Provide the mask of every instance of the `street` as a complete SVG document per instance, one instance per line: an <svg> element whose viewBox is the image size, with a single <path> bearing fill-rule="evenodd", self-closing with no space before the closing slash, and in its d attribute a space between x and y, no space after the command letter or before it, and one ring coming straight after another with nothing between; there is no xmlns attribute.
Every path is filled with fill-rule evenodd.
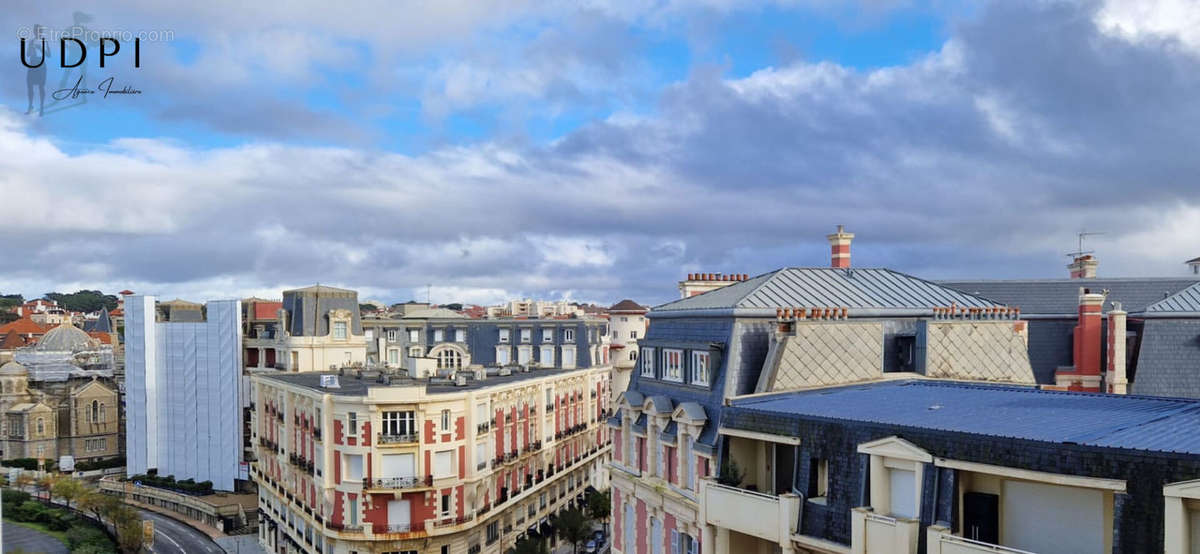
<svg viewBox="0 0 1200 554"><path fill-rule="evenodd" d="M148 550L155 553L173 554L177 553L181 554L200 553L220 554L224 552L208 535L168 517L152 512L144 510L139 510L140 517L154 521L155 537L154 544Z"/></svg>

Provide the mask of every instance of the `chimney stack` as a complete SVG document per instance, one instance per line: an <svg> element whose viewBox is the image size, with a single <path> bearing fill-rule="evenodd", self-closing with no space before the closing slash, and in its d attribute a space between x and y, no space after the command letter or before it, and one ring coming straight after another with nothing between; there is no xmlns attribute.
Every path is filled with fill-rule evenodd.
<svg viewBox="0 0 1200 554"><path fill-rule="evenodd" d="M851 264L850 255L850 248L851 242L855 235L844 231L843 225L837 225L837 233L826 235L831 247L831 267L836 268L849 268Z"/></svg>
<svg viewBox="0 0 1200 554"><path fill-rule="evenodd" d="M1084 254L1074 258L1073 262L1067 266L1070 272L1071 279L1091 279L1096 277L1096 269L1098 265L1098 260L1093 256L1089 254Z"/></svg>
<svg viewBox="0 0 1200 554"><path fill-rule="evenodd" d="M1108 312L1108 338L1107 355L1108 359L1106 377L1107 392L1114 394L1128 394L1128 382L1126 372L1126 320L1127 312L1123 311L1121 302L1113 302L1113 309Z"/></svg>
<svg viewBox="0 0 1200 554"><path fill-rule="evenodd" d="M1060 368L1056 372L1056 385L1075 391L1101 392L1102 307L1107 295L1107 290L1103 293L1092 292L1088 289L1081 287L1078 308L1078 323L1074 329L1073 344L1073 366Z"/></svg>

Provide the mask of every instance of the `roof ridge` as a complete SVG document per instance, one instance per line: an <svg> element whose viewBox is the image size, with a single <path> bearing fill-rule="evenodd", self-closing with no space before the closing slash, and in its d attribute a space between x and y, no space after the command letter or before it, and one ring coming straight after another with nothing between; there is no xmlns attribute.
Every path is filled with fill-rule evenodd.
<svg viewBox="0 0 1200 554"><path fill-rule="evenodd" d="M1200 280L1197 280L1196 282L1170 295L1144 307L1141 311L1146 312L1155 311L1174 312L1179 310L1155 310L1158 306L1178 297L1193 290L1198 293L1200 293Z"/></svg>

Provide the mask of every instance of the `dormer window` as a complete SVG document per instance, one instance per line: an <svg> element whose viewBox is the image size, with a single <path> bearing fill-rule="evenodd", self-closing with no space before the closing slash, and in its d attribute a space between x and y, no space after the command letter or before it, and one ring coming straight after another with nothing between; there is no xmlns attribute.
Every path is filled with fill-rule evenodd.
<svg viewBox="0 0 1200 554"><path fill-rule="evenodd" d="M347 340L348 331L347 322L343 321L335 321L333 324L333 338L337 340Z"/></svg>

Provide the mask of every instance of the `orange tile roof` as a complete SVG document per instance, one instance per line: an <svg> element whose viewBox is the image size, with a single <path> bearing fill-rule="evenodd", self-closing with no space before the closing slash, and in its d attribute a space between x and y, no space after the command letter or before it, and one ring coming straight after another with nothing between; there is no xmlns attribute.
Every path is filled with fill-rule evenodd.
<svg viewBox="0 0 1200 554"><path fill-rule="evenodd" d="M278 316L277 311L282 308L282 302L254 302L254 319L265 319L272 320L277 319Z"/></svg>
<svg viewBox="0 0 1200 554"><path fill-rule="evenodd" d="M12 330L21 335L43 335L47 330L26 316L17 320L11 322L0 327L0 334L6 334Z"/></svg>
<svg viewBox="0 0 1200 554"><path fill-rule="evenodd" d="M103 344L112 344L112 337L109 333L97 332L89 332L88 334L89 336L98 340Z"/></svg>

